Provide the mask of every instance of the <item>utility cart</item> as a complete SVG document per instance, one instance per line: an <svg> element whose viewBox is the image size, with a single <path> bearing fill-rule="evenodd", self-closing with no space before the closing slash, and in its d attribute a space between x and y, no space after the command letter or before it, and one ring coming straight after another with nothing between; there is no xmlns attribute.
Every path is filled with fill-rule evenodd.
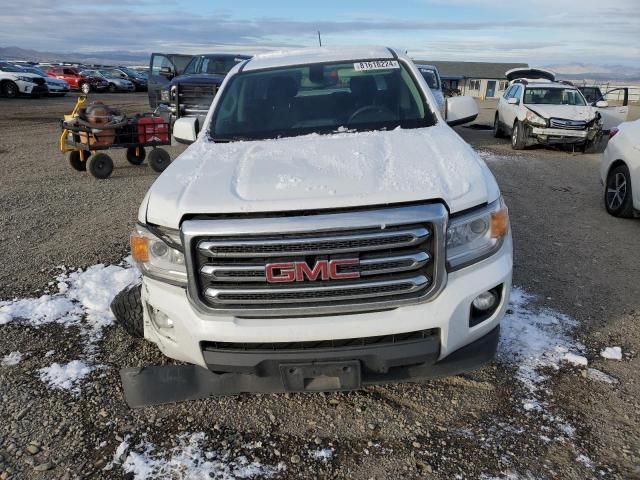
<svg viewBox="0 0 640 480"><path fill-rule="evenodd" d="M146 158L151 169L161 174L171 162L170 154L165 150L157 147L171 144L171 131L170 124L156 114L137 114L132 117L128 117L120 112L100 102L94 102L85 107L87 95L80 95L72 112L64 117L59 144L60 151L66 155L71 166L78 171L87 171L97 179L107 179L112 173L114 165L112 158L104 151L117 148L127 148L126 157L132 165L141 165ZM151 148L147 155L145 148Z"/></svg>

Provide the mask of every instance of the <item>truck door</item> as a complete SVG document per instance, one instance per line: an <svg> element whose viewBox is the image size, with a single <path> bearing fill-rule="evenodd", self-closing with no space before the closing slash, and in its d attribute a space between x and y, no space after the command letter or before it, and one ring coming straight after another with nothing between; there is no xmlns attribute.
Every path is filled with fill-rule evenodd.
<svg viewBox="0 0 640 480"><path fill-rule="evenodd" d="M189 55L172 54L152 53L150 60L150 66L148 78L148 91L149 103L151 108L156 108L160 98L160 91L176 76L180 75L193 56Z"/></svg>
<svg viewBox="0 0 640 480"><path fill-rule="evenodd" d="M608 131L626 121L629 113L628 98L628 88L623 87L610 90L603 94L602 98L598 99L606 101L609 105L606 107L595 107L597 111L601 113L603 124L603 130Z"/></svg>

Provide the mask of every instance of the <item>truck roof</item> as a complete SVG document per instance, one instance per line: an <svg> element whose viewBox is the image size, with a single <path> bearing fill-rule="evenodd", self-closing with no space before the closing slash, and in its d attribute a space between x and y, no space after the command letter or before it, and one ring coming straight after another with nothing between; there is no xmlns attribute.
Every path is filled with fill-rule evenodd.
<svg viewBox="0 0 640 480"><path fill-rule="evenodd" d="M288 66L324 62L334 62L358 60L366 60L393 59L396 54L393 50L386 47L378 46L351 46L347 47L323 47L296 49L271 52L257 55L250 60L244 67L245 71Z"/></svg>

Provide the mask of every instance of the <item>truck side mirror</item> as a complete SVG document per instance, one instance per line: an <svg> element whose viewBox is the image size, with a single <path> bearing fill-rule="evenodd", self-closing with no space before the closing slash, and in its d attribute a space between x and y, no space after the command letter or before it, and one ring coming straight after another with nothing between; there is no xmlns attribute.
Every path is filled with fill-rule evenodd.
<svg viewBox="0 0 640 480"><path fill-rule="evenodd" d="M184 117L176 120L173 126L173 135L177 142L185 144L190 144L196 141L199 130L199 122L197 118L193 117Z"/></svg>
<svg viewBox="0 0 640 480"><path fill-rule="evenodd" d="M511 97L507 99L507 103L512 105L516 105L519 104L519 100L518 99L514 97Z"/></svg>
<svg viewBox="0 0 640 480"><path fill-rule="evenodd" d="M602 108L607 108L609 105L607 101L603 100L600 100L595 103L595 107Z"/></svg>
<svg viewBox="0 0 640 480"><path fill-rule="evenodd" d="M448 125L453 126L459 125L471 122L478 116L479 112L477 104L473 98L469 96L459 96L457 97L451 97L446 99L446 120Z"/></svg>
<svg viewBox="0 0 640 480"><path fill-rule="evenodd" d="M173 72L171 68L169 67L161 67L160 71L159 72L160 75L165 77L169 79L173 77Z"/></svg>

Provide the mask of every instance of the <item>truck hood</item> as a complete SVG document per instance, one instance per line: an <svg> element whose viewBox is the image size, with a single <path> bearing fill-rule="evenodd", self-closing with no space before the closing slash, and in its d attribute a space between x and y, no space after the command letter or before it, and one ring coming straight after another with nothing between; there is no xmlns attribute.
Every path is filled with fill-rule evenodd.
<svg viewBox="0 0 640 480"><path fill-rule="evenodd" d="M430 128L324 135L311 135L273 140L225 143L214 143L203 135L170 165L152 186L147 196L146 220L142 204L140 220L177 229L184 215L270 212L340 208L430 200L443 200L452 212L464 210L495 199L499 194L495 180L480 157L445 123Z"/></svg>
<svg viewBox="0 0 640 480"><path fill-rule="evenodd" d="M539 104L527 104L526 107L545 118L558 118L572 120L580 120L589 121L596 115L594 109L590 106L555 105Z"/></svg>

